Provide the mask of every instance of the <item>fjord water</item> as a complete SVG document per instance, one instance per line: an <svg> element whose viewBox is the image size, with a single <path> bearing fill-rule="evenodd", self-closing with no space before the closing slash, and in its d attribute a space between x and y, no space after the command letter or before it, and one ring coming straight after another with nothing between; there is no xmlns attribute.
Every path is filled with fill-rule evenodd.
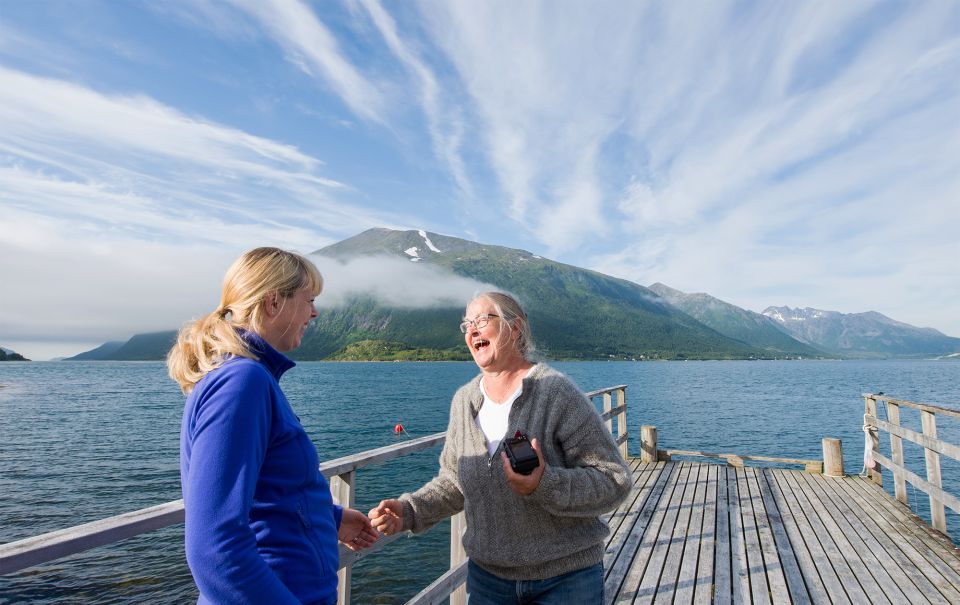
<svg viewBox="0 0 960 605"><path fill-rule="evenodd" d="M183 398L159 362L0 363L0 544L179 498L178 437ZM631 454L638 455L640 424L656 424L661 448L820 459L823 436L842 438L847 472L861 471L863 444L863 393L882 391L899 398L960 408L960 363L945 361L742 361L734 362L582 362L553 364L586 391L626 383ZM392 427L400 421L413 438L445 430L451 393L477 372L473 363L345 363L305 362L288 373L281 383L324 460L398 442ZM196 600L196 591L183 558L181 525L0 578L0 603L184 603ZM399 603L407 600L443 572L448 564L448 523L412 540L403 539L353 567L354 603ZM436 472L438 448L358 472L357 508L365 511L382 499L419 487ZM940 438L960 444L960 422L937 418ZM945 484L957 494L960 465L942 457ZM911 467L923 476L922 450L906 443L905 452ZM917 413L903 410L903 424L918 431ZM910 490L911 501L924 510L926 497ZM947 511L952 535L958 537L956 515Z"/></svg>

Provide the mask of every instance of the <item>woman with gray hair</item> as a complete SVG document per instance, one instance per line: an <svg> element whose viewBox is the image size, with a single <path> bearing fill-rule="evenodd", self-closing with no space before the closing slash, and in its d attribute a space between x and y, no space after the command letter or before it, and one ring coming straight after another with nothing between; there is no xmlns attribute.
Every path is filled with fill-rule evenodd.
<svg viewBox="0 0 960 605"><path fill-rule="evenodd" d="M460 327L480 374L457 391L452 402L446 440L440 458L440 473L418 491L383 501L369 513L374 527L386 535L405 530L422 532L448 516L465 510L467 527L462 541L469 560L467 586L471 605L515 603L601 603L603 594L603 540L609 530L599 516L615 507L629 492L630 471L592 404L571 380L544 364L530 360L533 347L527 316L515 298L496 291L479 294L469 303Z"/></svg>

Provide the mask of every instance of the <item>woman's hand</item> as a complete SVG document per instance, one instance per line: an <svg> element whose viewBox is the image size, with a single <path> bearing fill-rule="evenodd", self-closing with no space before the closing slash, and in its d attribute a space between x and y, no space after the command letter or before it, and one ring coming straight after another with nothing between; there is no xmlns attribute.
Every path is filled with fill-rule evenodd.
<svg viewBox="0 0 960 605"><path fill-rule="evenodd" d="M508 458L505 452L501 451L501 456L503 463L503 469L508 482L515 493L524 496L531 494L537 489L546 466L546 463L539 448L537 438L532 438L531 445L537 456L540 464L528 475L519 474L513 471Z"/></svg>
<svg viewBox="0 0 960 605"><path fill-rule="evenodd" d="M386 535L392 535L403 530L403 507L401 501L394 499L387 499L381 501L379 505L371 510L368 515L374 529Z"/></svg>
<svg viewBox="0 0 960 605"><path fill-rule="evenodd" d="M379 534L374 530L368 518L362 512L344 507L337 539L350 549L356 551L372 546L379 538Z"/></svg>

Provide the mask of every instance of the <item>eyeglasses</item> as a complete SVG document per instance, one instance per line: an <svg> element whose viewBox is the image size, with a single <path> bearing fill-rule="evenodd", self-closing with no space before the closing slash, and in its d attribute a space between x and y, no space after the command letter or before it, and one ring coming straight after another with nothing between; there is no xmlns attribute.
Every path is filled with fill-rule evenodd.
<svg viewBox="0 0 960 605"><path fill-rule="evenodd" d="M497 318L500 316L493 314L482 314L484 315L479 315L473 320L465 320L459 326L462 333L466 334L469 330L471 325L476 329L480 329L484 327L488 324L490 318Z"/></svg>

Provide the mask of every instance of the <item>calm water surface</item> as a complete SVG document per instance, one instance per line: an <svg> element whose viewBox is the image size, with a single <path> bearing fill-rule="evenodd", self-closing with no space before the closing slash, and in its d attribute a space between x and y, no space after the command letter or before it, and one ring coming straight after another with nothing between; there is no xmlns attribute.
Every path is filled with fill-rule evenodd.
<svg viewBox="0 0 960 605"><path fill-rule="evenodd" d="M178 438L183 399L160 363L0 363L0 544L179 498ZM842 438L848 473L862 470L862 393L882 391L902 399L960 407L960 363L936 361L757 362L586 362L553 364L587 390L626 383L631 453L637 454L640 424L657 425L661 449L683 449L820 459L822 436ZM477 372L473 363L300 363L281 383L324 460L398 442L391 428L400 421L414 437L445 430L451 393ZM182 556L182 525L0 578L0 603L184 603L196 600L196 591ZM353 603L403 603L444 571L448 564L449 529L446 523L415 539L402 540L353 567ZM359 472L357 509L366 510L381 500L419 487L435 473L438 448ZM957 494L960 465L943 458L944 478ZM941 438L960 444L960 427L942 419L938 427ZM916 472L923 474L922 453L906 443L906 454ZM903 424L919 430L917 414L904 411ZM958 518L947 510L952 534L958 536ZM925 499L909 490L910 499L925 511Z"/></svg>

